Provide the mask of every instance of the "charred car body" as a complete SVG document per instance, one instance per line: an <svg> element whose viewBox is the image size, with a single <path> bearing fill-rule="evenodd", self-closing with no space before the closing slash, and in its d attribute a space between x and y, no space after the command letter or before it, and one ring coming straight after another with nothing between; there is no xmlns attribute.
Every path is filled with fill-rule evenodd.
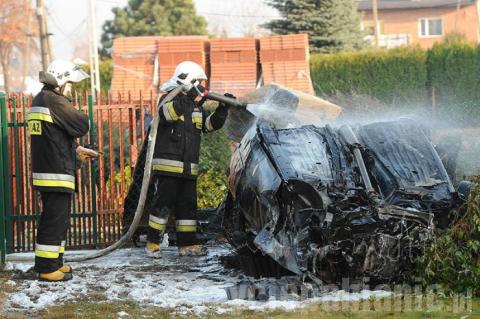
<svg viewBox="0 0 480 319"><path fill-rule="evenodd" d="M392 282L412 267L414 261L431 242L434 227L448 227L450 211L462 205L468 192L468 185L461 185L461 194L457 193L437 151L431 143L428 131L414 120L408 119L359 125L328 125L341 113L341 108L317 98L272 85L263 87L242 99L249 108L231 107L225 129L236 147L232 155L228 182L229 194L217 211L213 210L199 211L198 232L203 241L214 239L222 232L235 250L235 254L225 259L225 265L240 268L249 276L279 276L293 274L318 279L328 283L337 283L343 278L369 277L371 282ZM145 141L137 162L132 185L125 200L124 229L128 229L138 202L148 141ZM148 214L144 214L143 222L135 237L136 242L148 226ZM151 198L154 191L152 187L147 197ZM169 238L174 238L173 227Z"/></svg>
<svg viewBox="0 0 480 319"><path fill-rule="evenodd" d="M338 282L343 278L369 277L373 283L395 280L413 265L414 261L430 243L435 226L448 227L450 211L462 203L426 130L411 119L354 126L345 125L335 128L328 125L320 127L311 125L291 128L274 128L270 122L260 120L246 130L232 157L229 180L229 194L223 206L223 229L228 240L235 248L240 259L250 255L258 266L262 264L255 257L266 256L291 273L318 278L326 282Z"/></svg>

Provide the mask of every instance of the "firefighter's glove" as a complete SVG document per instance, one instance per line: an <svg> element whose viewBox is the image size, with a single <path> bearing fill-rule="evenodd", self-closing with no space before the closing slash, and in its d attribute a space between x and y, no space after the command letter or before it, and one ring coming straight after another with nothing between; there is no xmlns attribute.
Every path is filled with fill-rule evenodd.
<svg viewBox="0 0 480 319"><path fill-rule="evenodd" d="M100 153L92 149L87 148L80 146L79 145L76 149L76 152L81 161L96 159L101 155Z"/></svg>
<svg viewBox="0 0 480 319"><path fill-rule="evenodd" d="M230 105L225 103L221 103L223 102L219 103L219 108L225 108L225 109L229 107ZM229 93L225 93L224 96L232 99L236 99L236 95L235 97L234 95Z"/></svg>

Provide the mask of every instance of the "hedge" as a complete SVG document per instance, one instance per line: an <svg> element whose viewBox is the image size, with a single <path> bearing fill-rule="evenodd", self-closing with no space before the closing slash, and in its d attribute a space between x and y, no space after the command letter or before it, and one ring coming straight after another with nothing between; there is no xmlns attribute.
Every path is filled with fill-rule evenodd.
<svg viewBox="0 0 480 319"><path fill-rule="evenodd" d="M408 47L386 50L332 54L318 54L311 57L311 69L312 79L317 94L323 96L338 94L361 94L370 96L388 104L396 106L407 104L421 105L430 107L433 88L435 89L435 101L438 111L458 116L471 124L480 117L480 46L472 44L460 39L435 44L430 50L424 50L419 47Z"/></svg>
<svg viewBox="0 0 480 319"><path fill-rule="evenodd" d="M317 94L323 96L338 93L348 93L363 94L377 98L386 103L401 104L407 102L424 102L427 98L426 85L427 81L426 52L417 47L414 48L401 48L389 50L345 53L328 55L324 54L313 55L311 59L311 70L312 78Z"/></svg>
<svg viewBox="0 0 480 319"><path fill-rule="evenodd" d="M435 88L437 104L439 111L462 114L466 118L477 118L480 114L480 46L476 46L460 40L449 43L443 43L434 45L427 53L428 85Z"/></svg>

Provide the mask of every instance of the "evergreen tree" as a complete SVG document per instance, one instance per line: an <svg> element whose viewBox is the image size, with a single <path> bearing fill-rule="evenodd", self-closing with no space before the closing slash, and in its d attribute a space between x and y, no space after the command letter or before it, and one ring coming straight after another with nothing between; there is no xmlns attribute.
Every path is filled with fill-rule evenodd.
<svg viewBox="0 0 480 319"><path fill-rule="evenodd" d="M276 34L308 33L312 51L323 52L336 52L346 50L354 50L363 48L365 46L364 35L360 28L361 22L360 15L357 10L357 4L355 0L268 0L268 4L280 11L282 19L272 21L266 24L266 27Z"/></svg>
<svg viewBox="0 0 480 319"><path fill-rule="evenodd" d="M197 16L193 0L130 0L125 8L113 8L114 19L106 21L103 26L102 43L102 54L104 54L111 48L113 38L120 36L140 36L155 35L159 36L178 35L207 35L207 22L202 16Z"/></svg>

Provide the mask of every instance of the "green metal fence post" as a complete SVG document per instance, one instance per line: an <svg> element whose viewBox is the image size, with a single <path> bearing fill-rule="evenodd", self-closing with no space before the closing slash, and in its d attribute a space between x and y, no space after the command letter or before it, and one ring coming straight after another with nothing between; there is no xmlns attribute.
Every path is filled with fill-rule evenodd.
<svg viewBox="0 0 480 319"><path fill-rule="evenodd" d="M13 212L11 209L11 184L10 177L11 179L10 168L10 158L8 140L8 127L9 125L7 115L8 100L8 96L5 96L1 105L0 104L1 132L2 145L3 161L3 190L4 214L5 240L6 238L6 252L9 253L13 252L13 239L12 218Z"/></svg>
<svg viewBox="0 0 480 319"><path fill-rule="evenodd" d="M20 126L17 120L17 99L15 95L12 99L13 107L12 117L13 133L13 143L14 151L13 153L14 157L13 161L15 164L15 169L14 173L15 183L16 186L15 191L17 195L16 198L17 202L12 206L12 214L11 219L12 225L16 220L16 234L13 235L12 238L14 242L12 244L14 251L20 250L22 245L22 232L24 232L22 225L20 200L19 197L21 193L20 164L20 141L19 130Z"/></svg>
<svg viewBox="0 0 480 319"><path fill-rule="evenodd" d="M96 191L96 180L97 182L96 170L92 168L91 171L91 192L93 224L93 242L96 247L98 242L97 233L97 214ZM90 130L89 135L91 144L94 144L96 140L95 139L96 135L94 122L93 101L93 96L89 95L88 100L88 108L89 122Z"/></svg>
<svg viewBox="0 0 480 319"><path fill-rule="evenodd" d="M3 111L6 107L6 96L0 92L0 264L5 264L6 247L5 226L6 222L5 220L6 210L5 203L6 205L5 194L5 179L9 177L4 175L4 157L9 154L4 154L4 150L3 145L5 142L3 132L4 128Z"/></svg>

